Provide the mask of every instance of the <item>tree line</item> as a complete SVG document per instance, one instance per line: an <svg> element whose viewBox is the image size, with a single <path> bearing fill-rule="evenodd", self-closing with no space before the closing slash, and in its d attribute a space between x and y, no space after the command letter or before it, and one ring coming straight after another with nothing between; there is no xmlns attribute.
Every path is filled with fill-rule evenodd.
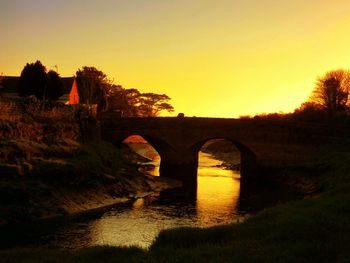
<svg viewBox="0 0 350 263"><path fill-rule="evenodd" d="M170 97L165 94L147 93L143 93L134 88L128 89L113 83L104 72L94 67L89 67L85 66L77 70L75 77L78 85L79 97L80 103L89 105L94 104L98 104L98 111L110 111L119 112L126 117L148 117L157 116L163 111L174 112L173 106L169 103ZM324 76L317 78L314 88L308 100L295 110L292 116L295 120L312 121L317 121L347 117L350 115L349 95L350 89L350 71L340 69L327 72ZM19 96L23 97L28 96L34 96L40 100L54 101L63 95L63 86L62 79L56 71L51 70L47 72L46 68L39 60L34 63L27 63L21 73L18 90ZM273 118L282 117L292 117L287 114L277 114L275 113L256 116Z"/></svg>
<svg viewBox="0 0 350 263"><path fill-rule="evenodd" d="M61 79L58 73L53 70L47 71L40 61L36 61L35 63L27 63L23 69L19 80L18 93L20 97L25 97L34 95L37 99L42 100L56 100L63 95L63 84Z"/></svg>
<svg viewBox="0 0 350 263"><path fill-rule="evenodd" d="M350 118L350 102L349 98L350 86L350 70L339 69L326 72L323 76L317 78L315 85L307 101L301 104L301 106L295 109L293 113L279 113L259 114L252 117L257 119L259 118L273 120L288 120L299 121L322 122L328 121L343 122L349 123ZM243 119L252 118L251 116L239 116Z"/></svg>
<svg viewBox="0 0 350 263"><path fill-rule="evenodd" d="M350 115L349 93L350 91L350 70L339 69L326 72L322 77L318 77L316 81L315 86L307 102L302 103L300 107L294 111L293 115L299 120L316 121L348 119Z"/></svg>
<svg viewBox="0 0 350 263"><path fill-rule="evenodd" d="M166 94L149 93L143 93L136 89L127 89L113 83L104 72L94 67L89 67L85 66L80 69L78 69L75 76L77 83L80 103L90 105L97 104L97 109L99 112L106 111L118 112L126 117L149 117L158 116L163 111L173 112L175 108L168 102L172 99ZM35 96L38 100L53 101L58 100L64 93L62 80L59 74L55 71L51 70L47 72L46 68L39 60L34 63L27 63L22 70L19 81L18 93L20 97Z"/></svg>

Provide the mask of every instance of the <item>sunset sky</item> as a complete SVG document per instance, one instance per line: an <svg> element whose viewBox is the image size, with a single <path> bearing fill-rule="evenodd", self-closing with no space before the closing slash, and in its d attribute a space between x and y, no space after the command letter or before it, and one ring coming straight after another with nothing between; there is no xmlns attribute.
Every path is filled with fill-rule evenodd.
<svg viewBox="0 0 350 263"><path fill-rule="evenodd" d="M50 70L56 65L61 76L72 76L81 66L94 66L103 71L116 83L128 88L136 88L143 92L165 93L170 96L176 112L183 112L188 116L235 117L242 115L266 112L290 112L308 98L317 77L332 69L350 68L350 0L248 0L244 1L232 0L95 0L0 0L0 71L5 75L19 75L24 65L38 59Z"/></svg>

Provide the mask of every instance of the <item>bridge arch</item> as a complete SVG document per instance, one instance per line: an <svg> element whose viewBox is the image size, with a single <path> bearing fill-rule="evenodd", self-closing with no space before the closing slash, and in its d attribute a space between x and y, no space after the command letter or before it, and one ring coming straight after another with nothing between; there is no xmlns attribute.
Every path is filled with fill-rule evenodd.
<svg viewBox="0 0 350 263"><path fill-rule="evenodd" d="M172 160L177 158L178 154L174 147L165 140L159 137L139 132L129 132L127 133L119 134L118 138L115 138L115 142L120 145L123 141L132 136L139 136L146 140L152 147L156 150L160 157L159 172L158 172L160 176L169 177L178 179L176 176L176 167L171 167L169 170L169 161L172 165L173 161Z"/></svg>
<svg viewBox="0 0 350 263"><path fill-rule="evenodd" d="M170 151L174 151L174 148L168 143L164 140L160 138L156 137L141 133L127 133L129 134L124 134L117 139L117 143L121 143L131 136L139 136L143 138L145 140L155 149L160 156L161 160L163 155Z"/></svg>
<svg viewBox="0 0 350 263"><path fill-rule="evenodd" d="M187 152L190 152L192 156L198 156L198 154L200 150L204 145L206 143L212 140L225 140L230 142L236 147L240 154L240 172L242 177L248 176L253 174L255 172L256 160L256 155L252 150L242 143L232 138L224 136L215 136L211 137L208 137L203 139L203 138L193 144L188 148ZM198 162L197 160L197 164L198 166Z"/></svg>
<svg viewBox="0 0 350 263"><path fill-rule="evenodd" d="M148 174L154 175L155 176L159 175L159 166L161 159L161 157L158 151L143 137L139 135L130 135L125 139L123 140L123 144L127 145L132 151L148 159L150 165L151 162L153 166L145 165L140 168L140 169Z"/></svg>

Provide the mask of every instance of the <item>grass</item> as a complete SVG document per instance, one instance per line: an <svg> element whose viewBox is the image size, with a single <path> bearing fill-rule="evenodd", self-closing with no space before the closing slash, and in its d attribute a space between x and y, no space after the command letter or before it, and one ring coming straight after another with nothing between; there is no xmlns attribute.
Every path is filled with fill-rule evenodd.
<svg viewBox="0 0 350 263"><path fill-rule="evenodd" d="M72 251L62 250L23 250L19 249L0 252L1 262L350 262L350 153L348 144L340 145L325 146L316 154L314 159L306 169L302 167L284 171L285 176L296 174L318 182L318 193L302 200L285 203L265 210L239 224L220 226L205 229L197 228L182 228L162 231L148 251L136 248L100 247L89 248Z"/></svg>
<svg viewBox="0 0 350 263"><path fill-rule="evenodd" d="M86 249L81 249L77 251L57 250L51 250L47 249L43 250L36 250L24 249L19 251L17 250L12 250L6 251L1 253L1 257L0 262L5 263L25 262L32 263L43 263L47 262L54 263L60 263L64 262L69 263L85 263L108 262L115 262L115 259L118 258L118 262L123 263L123 262L127 263L140 262L146 255L145 251L138 248L133 247L129 248L117 248L111 247L105 246L107 247L97 247Z"/></svg>
<svg viewBox="0 0 350 263"><path fill-rule="evenodd" d="M233 261L244 262L340 262L346 262L350 255L349 248L350 241L349 208L350 194L346 190L342 193L330 193L320 198L288 203L265 211L249 219L241 225L232 225L216 227L209 229L179 229L162 232L151 248L151 256L161 258L163 262L199 262L204 261L221 262ZM168 255L175 255L169 259Z"/></svg>
<svg viewBox="0 0 350 263"><path fill-rule="evenodd" d="M136 183L132 185L128 182L133 178L138 176L137 167L131 166L129 161L125 158L124 150L119 150L111 144L105 142L81 144L74 141L61 141L53 144L24 140L0 141L0 224L6 222L11 223L37 219L70 213L76 202L83 205L96 205L107 197L112 201L114 197L122 197L129 193L144 190ZM98 199L98 193L100 193L101 199Z"/></svg>
<svg viewBox="0 0 350 263"><path fill-rule="evenodd" d="M319 194L300 201L289 202L263 211L257 215L251 217L241 224L215 227L208 229L201 229L187 228L162 231L150 250L150 257L156 261L165 262L226 262L230 261L247 262L350 262L350 256L350 172L350 155L348 144L323 147L316 155L313 162L305 169L293 170L289 176L300 171L301 175L318 182ZM313 170L312 175L307 172Z"/></svg>
<svg viewBox="0 0 350 263"><path fill-rule="evenodd" d="M350 262L350 142L342 145L323 145L310 163L304 163L297 167L287 167L279 171L281 180L290 182L300 188L310 188L307 184L313 181L317 193L302 200L290 202L266 209L242 223L215 227L205 229L197 228L182 228L162 231L148 250L132 247L97 247L74 250L34 249L16 249L0 251L0 262L8 263L17 262L103 262L259 262ZM110 145L102 143L82 145L77 142L79 135L79 127L73 121L72 112L68 111L63 114L59 108L44 112L30 104L27 112L14 116L6 113L0 116L0 180L0 220L12 220L5 216L6 206L14 207L23 205L30 207L31 195L36 196L40 199L63 182L74 174L75 184L81 186L90 182L95 187L94 176L112 173L123 164L122 155ZM16 217L23 216L25 207L19 207ZM32 181L31 177L43 179Z"/></svg>
<svg viewBox="0 0 350 263"><path fill-rule="evenodd" d="M110 143L91 140L83 144L81 139L85 138L83 124L78 121L87 117L86 109L67 106L56 103L44 103L30 98L11 100L0 97L0 225L63 215L96 208L116 202L118 198L131 196L140 193L151 191L152 187L147 178L139 173L136 166L132 163L134 156L125 149L118 149Z"/></svg>

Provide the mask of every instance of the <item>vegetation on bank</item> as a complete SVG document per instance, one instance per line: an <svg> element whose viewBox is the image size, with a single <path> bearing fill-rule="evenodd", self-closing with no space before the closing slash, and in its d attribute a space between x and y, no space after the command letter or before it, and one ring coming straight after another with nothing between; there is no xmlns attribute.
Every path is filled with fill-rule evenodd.
<svg viewBox="0 0 350 263"><path fill-rule="evenodd" d="M93 106L100 112L108 111L115 112L125 117L154 117L159 115L161 111L173 112L174 108L170 103L171 98L167 95L148 92L143 93L134 88L128 89L113 83L104 72L94 67L89 67L85 66L76 71L75 77L77 86L77 94L74 94L75 98L68 103L77 104L77 103ZM46 67L38 60L34 63L27 63L23 68L17 84L7 82L7 77L0 75L0 88L4 86L16 93L22 98L34 97L40 101L51 102L55 102L67 92L70 94L72 86L69 90L65 90L64 84L59 74L55 71L51 70L47 72Z"/></svg>
<svg viewBox="0 0 350 263"><path fill-rule="evenodd" d="M249 119L251 118L265 120L293 121L304 122L321 123L329 125L350 125L350 102L349 98L350 90L350 70L339 69L337 70L332 70L327 72L322 76L317 78L314 88L310 95L309 99L303 103L291 113L278 113L258 114L254 116L244 115L240 116L241 119Z"/></svg>
<svg viewBox="0 0 350 263"><path fill-rule="evenodd" d="M2 154L0 162L0 223L24 222L42 218L50 217L78 212L117 202L116 198L126 197L136 195L138 191L150 191L150 187L137 185L137 176L140 176L135 166L131 165L125 154L111 145L105 142L82 144L72 141L64 141L47 144L42 142L40 143L27 140L10 140L0 143Z"/></svg>
<svg viewBox="0 0 350 263"><path fill-rule="evenodd" d="M0 224L22 222L74 213L113 204L125 198L134 197L167 187L172 183L158 178L148 177L140 173L135 162L136 155L126 148L117 148L112 144L101 141L91 141L82 143L84 126L81 121L83 108L74 109L68 106L28 99L23 99L16 101L0 100Z"/></svg>
<svg viewBox="0 0 350 263"><path fill-rule="evenodd" d="M2 251L0 253L3 262L230 262L234 261L243 262L348 262L350 255L348 248L350 241L350 175L350 162L349 141L341 145L323 145L309 163L296 168L286 168L280 171L282 176L289 177L296 175L312 180L317 184L317 193L302 200L290 202L267 209L239 224L212 227L207 229L195 228L184 228L162 231L148 251L136 248L99 247L82 249L74 251L60 250L25 250L21 249Z"/></svg>
<svg viewBox="0 0 350 263"><path fill-rule="evenodd" d="M211 140L206 143L206 144L202 146L201 151L212 155L217 159L222 161L222 163L221 167L225 169L234 170L240 170L240 162L241 160L240 153L236 146L231 142L224 139L219 139L215 140Z"/></svg>
<svg viewBox="0 0 350 263"><path fill-rule="evenodd" d="M150 256L156 256L162 262L230 262L234 261L243 262L348 262L350 254L348 249L350 242L350 205L350 162L349 141L343 145L329 145L322 147L309 164L296 168L286 168L280 171L281 175L286 177L301 176L314 182L317 186L317 192L303 200L286 203L265 210L249 218L241 224L214 227L209 229L199 229L187 228L164 231L160 234L150 250ZM170 258L166 255L175 255Z"/></svg>
<svg viewBox="0 0 350 263"><path fill-rule="evenodd" d="M320 145L319 149L309 161L293 167L278 167L275 173L277 180L290 183L291 186L305 188L307 193L311 181L312 193L302 200L285 203L267 209L239 224L212 227L207 229L195 228L182 228L162 231L153 244L148 250L132 247L128 248L118 247L98 247L81 249L72 251L39 249L34 250L22 249L6 250L0 251L1 262L230 262L234 261L243 262L348 262L350 257L349 245L350 241L350 170L350 144L347 140L342 144ZM334 76L330 77L321 79L318 86L325 95L332 95L321 104L314 102L304 104L292 114L286 115L273 114L254 117L259 118L286 120L322 122L341 124L349 124L348 107L348 87L340 86L343 82ZM76 150L74 159L85 163L92 157L94 161L93 168L100 167L101 161L104 168L105 150L110 147L104 144L101 149L95 149L95 145L86 145ZM37 151L44 151L58 142L41 141L40 135L34 150L30 150L30 160L35 160ZM33 146L34 142L20 141L13 142L8 141L12 147L23 148L25 144L30 144L29 148ZM98 178L109 182L112 178L106 171L97 169ZM56 164L50 164L37 170L53 169L48 173L55 175ZM27 159L22 159L26 161L22 163L17 160L13 165L21 165L28 168ZM58 143L60 148L65 148L64 140ZM16 200L18 192L15 192L14 197L7 200ZM23 168L22 171L35 171L35 169ZM39 189L36 185L31 191L35 192ZM7 156L22 156L15 153ZM18 143L23 143L20 147L14 146ZM36 175L44 178L47 174ZM111 154L119 155L112 150ZM86 178L78 183L86 182ZM338 106L335 102L342 102Z"/></svg>

